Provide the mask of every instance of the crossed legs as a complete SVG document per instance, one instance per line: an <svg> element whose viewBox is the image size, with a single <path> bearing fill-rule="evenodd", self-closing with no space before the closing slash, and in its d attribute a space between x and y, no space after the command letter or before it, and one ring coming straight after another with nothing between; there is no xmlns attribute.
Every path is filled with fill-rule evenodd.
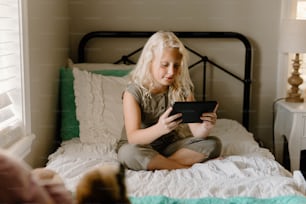
<svg viewBox="0 0 306 204"><path fill-rule="evenodd" d="M163 156L160 154L158 154L152 158L147 167L149 169L148 170L169 169L176 169L187 168L191 166L196 163L198 163L204 160L207 156L201 153L195 152L195 151L184 148L182 148L175 152L174 154L167 158L168 157Z"/></svg>
<svg viewBox="0 0 306 204"><path fill-rule="evenodd" d="M128 168L135 170L143 170L172 169L176 169L187 168L191 166L196 163L203 162L210 159L216 158L220 156L222 146L220 140L215 137L211 136L204 139L191 137L182 139L171 144L163 150L159 151L155 150L152 146L148 145L125 144L120 147L118 153L118 160Z"/></svg>

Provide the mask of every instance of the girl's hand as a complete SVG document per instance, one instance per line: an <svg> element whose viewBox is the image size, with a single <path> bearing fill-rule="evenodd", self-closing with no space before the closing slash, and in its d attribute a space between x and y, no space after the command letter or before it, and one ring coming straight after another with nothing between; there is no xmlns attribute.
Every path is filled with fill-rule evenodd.
<svg viewBox="0 0 306 204"><path fill-rule="evenodd" d="M202 122L203 121L202 123L207 130L208 128L208 130L213 128L214 127L216 123L217 117L216 113L203 113L200 118L201 118Z"/></svg>
<svg viewBox="0 0 306 204"><path fill-rule="evenodd" d="M202 123L206 129L210 130L211 129L215 126L217 119L217 114L216 114L218 107L218 103L217 105L212 113L203 113L200 118L203 122Z"/></svg>
<svg viewBox="0 0 306 204"><path fill-rule="evenodd" d="M168 115L171 113L172 109L172 107L169 107L160 117L157 124L159 127L161 131L162 129L163 134L166 134L170 132L176 128L182 121L181 116L182 118L182 114L180 113L175 114L170 116Z"/></svg>

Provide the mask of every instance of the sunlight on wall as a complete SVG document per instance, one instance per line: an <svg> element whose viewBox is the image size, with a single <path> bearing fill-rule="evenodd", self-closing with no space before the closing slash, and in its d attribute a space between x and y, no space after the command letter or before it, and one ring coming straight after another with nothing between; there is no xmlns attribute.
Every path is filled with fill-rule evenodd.
<svg viewBox="0 0 306 204"><path fill-rule="evenodd" d="M297 13L296 18L299 19L306 19L306 1L299 1L297 5Z"/></svg>
<svg viewBox="0 0 306 204"><path fill-rule="evenodd" d="M300 87L302 91L303 89L304 98L306 95L306 54L304 53L301 58L302 58L300 70L301 76L302 77L304 81L302 85ZM300 0L297 2L296 19L302 19L306 20L306 0ZM291 61L290 63L292 63ZM292 57L293 59L293 56Z"/></svg>

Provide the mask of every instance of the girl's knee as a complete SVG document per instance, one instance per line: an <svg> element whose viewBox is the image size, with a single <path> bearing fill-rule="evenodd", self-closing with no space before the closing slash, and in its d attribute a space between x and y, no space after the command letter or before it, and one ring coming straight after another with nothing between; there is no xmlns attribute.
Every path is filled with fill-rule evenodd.
<svg viewBox="0 0 306 204"><path fill-rule="evenodd" d="M217 137L213 136L209 136L199 141L197 142L199 143L192 144L194 149L195 148L196 148L195 151L199 152L205 155L207 157L203 160L205 161L207 160L216 158L220 156L221 155L222 145L221 140Z"/></svg>
<svg viewBox="0 0 306 204"><path fill-rule="evenodd" d="M126 167L130 169L137 170L146 170L147 166L151 159L155 154L153 150L145 146L130 144L126 144L122 146L121 146L119 150L118 151L118 160Z"/></svg>
<svg viewBox="0 0 306 204"><path fill-rule="evenodd" d="M126 145L121 146L119 150L118 151L118 159L121 163L125 163L129 161L129 160L133 160L133 155L138 154L138 152L139 152L137 147L135 146L137 145L128 144L124 144Z"/></svg>
<svg viewBox="0 0 306 204"><path fill-rule="evenodd" d="M221 141L218 137L214 136L210 136L206 139L208 139L213 143L211 144L213 147L211 153L210 151L209 159L213 159L219 157L221 154L222 149L222 145Z"/></svg>

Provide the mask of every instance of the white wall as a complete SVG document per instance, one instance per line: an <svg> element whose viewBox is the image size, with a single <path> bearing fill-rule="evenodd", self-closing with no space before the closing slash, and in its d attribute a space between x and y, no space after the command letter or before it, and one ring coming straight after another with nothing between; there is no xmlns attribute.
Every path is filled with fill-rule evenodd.
<svg viewBox="0 0 306 204"><path fill-rule="evenodd" d="M56 127L57 123L56 116L57 112L58 90L59 68L65 65L68 57L68 23L69 19L68 12L68 0L28 0L28 11L29 39L30 73L31 110L32 117L31 121L32 125L32 131L36 136L31 153L25 160L34 167L40 166L44 165L48 155L52 150L56 133Z"/></svg>
<svg viewBox="0 0 306 204"><path fill-rule="evenodd" d="M98 30L147 31L163 30L184 31L234 31L239 32L248 37L252 44L253 48L253 74L250 130L265 143L266 146L272 147L272 105L273 101L276 97L276 87L278 59L278 33L281 9L281 1L277 0L197 0L156 0L152 1L146 0L133 0L129 1L119 0L114 1L104 0L69 0L70 18L71 16L70 29L70 45L71 51L70 56L75 60L78 43L81 36L88 32Z"/></svg>

